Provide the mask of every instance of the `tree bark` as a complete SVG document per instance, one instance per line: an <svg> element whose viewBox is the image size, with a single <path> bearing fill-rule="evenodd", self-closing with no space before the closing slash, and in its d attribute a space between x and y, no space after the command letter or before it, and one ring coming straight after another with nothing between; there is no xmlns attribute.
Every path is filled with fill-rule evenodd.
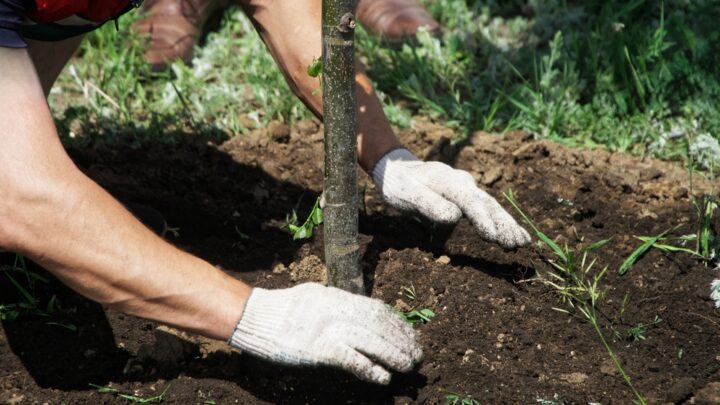
<svg viewBox="0 0 720 405"><path fill-rule="evenodd" d="M359 266L357 182L356 107L354 50L355 0L322 0L322 46L323 52L322 83L325 132L324 209L324 238L326 265L330 285L355 293L364 294L363 277Z"/></svg>

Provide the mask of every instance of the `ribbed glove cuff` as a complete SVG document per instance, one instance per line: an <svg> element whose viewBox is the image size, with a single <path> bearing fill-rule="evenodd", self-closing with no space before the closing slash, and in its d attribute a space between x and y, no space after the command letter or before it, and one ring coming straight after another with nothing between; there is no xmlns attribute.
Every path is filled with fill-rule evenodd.
<svg viewBox="0 0 720 405"><path fill-rule="evenodd" d="M245 306L244 312L233 333L228 343L232 346L267 359L275 360L278 354L275 344L283 324L287 319L289 311L289 306L292 301L282 296L281 290L269 290L258 288L254 288Z"/></svg>
<svg viewBox="0 0 720 405"><path fill-rule="evenodd" d="M391 150L380 158L370 173L376 186L382 191L385 179L385 174L388 162L397 161L417 161L418 159L407 149L403 147Z"/></svg>

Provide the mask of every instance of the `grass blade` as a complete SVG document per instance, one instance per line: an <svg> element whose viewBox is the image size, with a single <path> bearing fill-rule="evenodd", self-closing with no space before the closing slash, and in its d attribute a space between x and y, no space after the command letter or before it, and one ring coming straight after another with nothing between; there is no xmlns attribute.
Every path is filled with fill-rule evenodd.
<svg viewBox="0 0 720 405"><path fill-rule="evenodd" d="M637 260L642 256L655 244L660 240L668 233L678 228L678 225L661 233L655 236L649 237L636 237L641 240L645 242L629 255L625 260L620 267L618 273L623 276Z"/></svg>

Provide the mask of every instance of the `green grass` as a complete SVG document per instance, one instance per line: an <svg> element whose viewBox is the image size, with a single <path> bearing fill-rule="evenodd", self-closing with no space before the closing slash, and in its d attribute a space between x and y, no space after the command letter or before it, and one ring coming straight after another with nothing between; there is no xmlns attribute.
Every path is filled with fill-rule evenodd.
<svg viewBox="0 0 720 405"><path fill-rule="evenodd" d="M50 101L65 143L74 144L94 141L129 133L140 142L146 139L172 141L174 135L190 132L217 132L236 134L264 125L272 119L290 121L311 115L295 97L247 18L236 9L226 15L221 30L208 36L205 46L198 48L191 67L176 61L166 73L152 74L142 57L144 40L132 34L131 25L139 17L139 13L131 13L120 19L118 31L111 23L90 34L78 53L58 80L51 94Z"/></svg>
<svg viewBox="0 0 720 405"><path fill-rule="evenodd" d="M445 397L445 405L480 405L480 402L478 401L470 395L466 395L458 393L448 391Z"/></svg>
<svg viewBox="0 0 720 405"><path fill-rule="evenodd" d="M401 127L410 126L414 115L423 114L456 129L459 141L476 130L524 129L539 137L579 146L596 147L686 161L706 148L707 141L720 138L720 32L716 28L720 10L712 1L564 1L558 0L536 1L422 0L445 28L440 38L421 32L416 43L393 49L360 29L356 30L358 54L375 82L390 121ZM137 14L121 18L119 32L110 24L89 36L81 52L61 78L52 95L51 102L65 142L81 142L130 132L136 139L171 140L173 135L202 131L238 134L277 118L287 122L310 115L292 93L248 20L235 8L225 18L221 30L210 35L205 46L198 49L192 68L175 62L170 73L150 76L142 57L142 40L133 36L130 27Z"/></svg>
<svg viewBox="0 0 720 405"><path fill-rule="evenodd" d="M519 206L511 189L504 196L524 221L533 231L540 241L539 245L550 249L554 258L548 260L552 267L551 271L538 274L535 280L551 288L560 299L565 308L552 308L558 311L587 322L592 326L611 360L634 395L636 404L646 404L644 397L638 392L602 331L601 318L598 308L605 300L607 288L603 286L603 279L607 271L607 267L598 271L594 269L596 259L588 260L588 254L602 248L610 239L603 240L575 249L566 245L562 247L540 230Z"/></svg>
<svg viewBox="0 0 720 405"><path fill-rule="evenodd" d="M643 341L647 339L647 328L658 324L663 321L657 314L652 322L646 324L640 323L632 327L627 329L624 337L632 342ZM623 336L620 336L621 339Z"/></svg>
<svg viewBox="0 0 720 405"><path fill-rule="evenodd" d="M52 321L46 321L44 325L60 327L73 332L77 332L77 327L71 323L57 321L57 317L62 308L56 295L43 290L41 286L47 286L51 284L50 279L29 269L24 256L16 254L11 264L0 263L0 279L6 279L0 282L9 282L17 297L0 297L0 321L6 321L11 322L23 317L33 316L56 320Z"/></svg>
<svg viewBox="0 0 720 405"><path fill-rule="evenodd" d="M613 150L651 154L666 158L686 158L690 144L700 136L718 137L720 126L717 98L720 93L717 39L720 35L713 27L720 14L720 10L709 2L594 1L492 2L443 0L425 3L447 29L440 39L421 34L418 47L406 46L398 51L379 47L376 39L360 33L361 51L369 62L371 75L388 98L403 101L415 113L427 114L456 127L462 135L477 130L520 128L532 132L539 138L548 138L574 145L594 146L603 145Z"/></svg>
<svg viewBox="0 0 720 405"><path fill-rule="evenodd" d="M141 404L162 403L165 399L165 394L170 387L169 383L165 388L160 394L155 396L149 397L143 397L138 395L132 394L124 393L120 390L109 386L102 386L90 383L90 386L96 389L97 392L103 394L109 394L125 400L129 402L137 403Z"/></svg>

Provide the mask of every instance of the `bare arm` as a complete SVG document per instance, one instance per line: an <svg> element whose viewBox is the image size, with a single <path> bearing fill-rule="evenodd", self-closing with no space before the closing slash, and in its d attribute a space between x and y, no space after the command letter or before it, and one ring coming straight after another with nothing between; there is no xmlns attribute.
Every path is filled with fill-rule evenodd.
<svg viewBox="0 0 720 405"><path fill-rule="evenodd" d="M107 193L78 170L66 154L60 142L33 65L25 50L0 48L0 122L4 123L0 135L0 246L25 255L42 265L67 285L89 298L129 314L157 321L213 338L226 340L230 337L241 315L250 290L249 286L223 273L204 261L178 250L149 231Z"/></svg>
<svg viewBox="0 0 720 405"><path fill-rule="evenodd" d="M243 0L241 3L276 60L293 90L316 115L322 116L322 104L321 91L313 94L318 85L318 79L307 75L307 66L311 64L313 59L321 56L321 0L272 1L264 0ZM388 150L400 144L393 131L385 115L380 102L375 93L370 80L362 69L358 65L356 76L357 90L358 160L363 169L370 171L381 156Z"/></svg>

